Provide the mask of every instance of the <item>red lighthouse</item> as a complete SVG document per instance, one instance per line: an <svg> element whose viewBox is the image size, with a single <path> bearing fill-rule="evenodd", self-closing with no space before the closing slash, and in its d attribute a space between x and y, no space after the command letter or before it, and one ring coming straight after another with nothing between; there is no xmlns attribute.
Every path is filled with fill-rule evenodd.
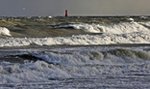
<svg viewBox="0 0 150 89"><path fill-rule="evenodd" d="M65 10L65 14L64 12L65 17L68 17L68 10Z"/></svg>

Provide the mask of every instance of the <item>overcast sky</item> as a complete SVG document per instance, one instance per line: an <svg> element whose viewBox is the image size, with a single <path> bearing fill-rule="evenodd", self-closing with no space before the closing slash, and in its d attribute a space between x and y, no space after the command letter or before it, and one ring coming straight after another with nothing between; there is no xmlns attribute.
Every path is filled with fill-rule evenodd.
<svg viewBox="0 0 150 89"><path fill-rule="evenodd" d="M70 14L73 15L88 15L86 16L93 15L98 15L96 16L105 15L150 15L150 8L149 3L150 5L150 0L0 0L0 16L40 16L46 16L50 15L54 16L63 15L64 10L67 9L68 9Z"/></svg>

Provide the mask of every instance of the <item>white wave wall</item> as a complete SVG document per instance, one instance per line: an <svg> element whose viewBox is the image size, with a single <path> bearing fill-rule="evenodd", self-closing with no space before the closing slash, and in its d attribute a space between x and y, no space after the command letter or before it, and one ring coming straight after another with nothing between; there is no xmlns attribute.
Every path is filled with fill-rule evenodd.
<svg viewBox="0 0 150 89"><path fill-rule="evenodd" d="M85 32L94 33L102 33L117 34L123 34L128 33L139 32L144 31L148 32L147 31L149 32L149 29L145 27L140 23L136 22L122 22L124 23L114 24L109 25L93 24L88 24L82 23L78 24L74 23L59 25L56 25L55 29L56 28L72 28L85 31ZM149 22L145 23L143 24L149 24Z"/></svg>
<svg viewBox="0 0 150 89"><path fill-rule="evenodd" d="M110 34L94 35L78 35L70 37L56 37L40 38L12 38L14 37L8 38L0 38L0 47L9 47L20 46L37 45L43 46L46 45L48 46L53 45L97 45L114 44L138 44L142 43L142 44L146 43L144 44L149 44L150 42L150 32L134 32L136 33L124 34L117 35L115 34Z"/></svg>
<svg viewBox="0 0 150 89"><path fill-rule="evenodd" d="M11 36L10 31L5 27L0 27L0 35L9 36Z"/></svg>
<svg viewBox="0 0 150 89"><path fill-rule="evenodd" d="M98 25L99 28L102 29L102 32L112 34L124 34L136 32L150 32L150 30L142 25L136 22L129 22L131 23L127 22L126 23L122 23L108 26L102 26Z"/></svg>
<svg viewBox="0 0 150 89"><path fill-rule="evenodd" d="M0 47L11 47L20 46L37 45L43 46L46 45L48 46L53 45L97 45L114 44L149 44L150 42L150 33L149 24L150 22L138 22L140 23L134 22L125 22L127 23L122 23L111 25L106 26L102 25L98 25L90 24L92 25L86 24L86 25L81 24L79 25L75 24L71 25L73 26L77 29L81 29L88 30L92 32L98 31L103 34L92 35L88 34L89 35L75 35L68 37L54 37L36 38L16 38L12 37L0 38ZM9 30L5 28L1 28L2 30L1 34L4 34L8 36L12 36L11 35ZM96 27L96 31L95 29Z"/></svg>
<svg viewBox="0 0 150 89"><path fill-rule="evenodd" d="M0 82L1 84L14 83L19 83L40 82L47 81L52 82L52 80L50 79L56 78L54 79L61 78L77 78L102 77L101 75L116 75L120 76L121 75L125 75L126 73L130 73L130 71L134 71L130 74L137 72L135 73L144 74L148 74L150 70L150 60L149 62L150 56L149 57L150 52L144 51L142 50L145 48L133 48L135 49L130 48L126 48L120 49L112 47L111 50L106 47L107 48L97 48L99 47L93 48L86 48L78 47L76 48L59 48L51 49L50 52L44 51L28 51L28 54L29 53L35 57L42 59L42 61L38 60L35 62L30 62L26 61L24 64L14 63L5 62L1 62L0 69ZM141 53L141 54L140 56L137 53ZM147 58L147 61L144 59L145 58ZM13 52L14 54L19 55L17 54ZM21 50L19 54L22 52ZM149 48L150 47L146 48L149 49ZM148 57L143 57L145 56L146 56ZM128 52L130 53L125 53Z"/></svg>

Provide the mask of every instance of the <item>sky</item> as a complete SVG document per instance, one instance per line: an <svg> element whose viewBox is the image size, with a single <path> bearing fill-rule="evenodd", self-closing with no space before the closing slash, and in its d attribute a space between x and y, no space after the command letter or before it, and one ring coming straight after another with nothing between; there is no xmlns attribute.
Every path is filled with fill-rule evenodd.
<svg viewBox="0 0 150 89"><path fill-rule="evenodd" d="M118 15L150 15L150 8L149 3L150 5L150 0L0 0L0 16L50 16L63 16L64 14L64 10L67 9L70 15L77 16L93 16Z"/></svg>

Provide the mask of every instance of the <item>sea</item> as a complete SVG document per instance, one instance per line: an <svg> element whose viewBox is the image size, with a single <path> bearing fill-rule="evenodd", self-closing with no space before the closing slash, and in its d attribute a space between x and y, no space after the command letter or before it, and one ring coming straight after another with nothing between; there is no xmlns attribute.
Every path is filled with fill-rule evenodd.
<svg viewBox="0 0 150 89"><path fill-rule="evenodd" d="M0 89L150 89L150 16L99 16L91 16L87 17L83 16L65 17L52 17L50 18L43 18L39 17L33 18L26 18L31 19L35 22L42 22L41 25L31 25L36 29L30 29L28 23L21 25L8 26L4 27L0 27ZM18 21L21 19L16 18L14 19Z"/></svg>

